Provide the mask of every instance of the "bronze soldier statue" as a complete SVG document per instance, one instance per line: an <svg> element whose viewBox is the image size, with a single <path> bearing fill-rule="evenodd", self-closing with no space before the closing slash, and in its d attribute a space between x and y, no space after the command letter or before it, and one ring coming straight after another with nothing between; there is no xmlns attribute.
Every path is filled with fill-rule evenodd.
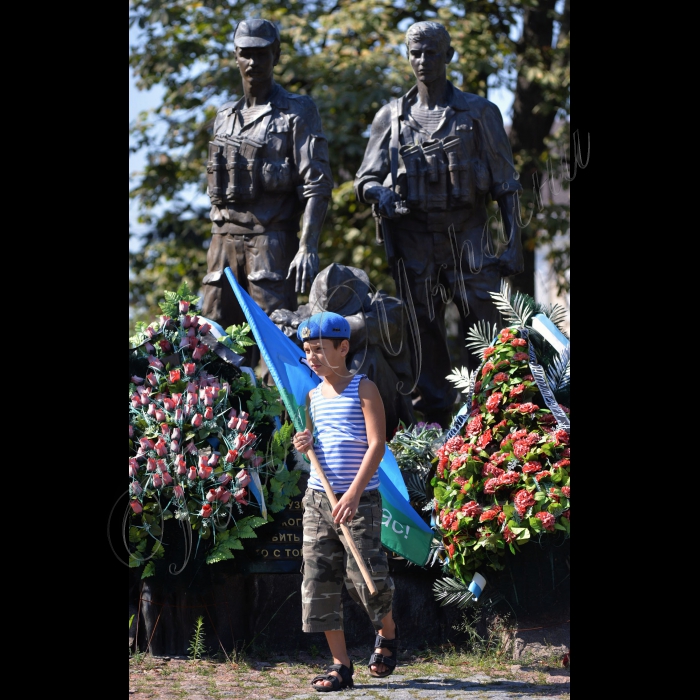
<svg viewBox="0 0 700 700"><path fill-rule="evenodd" d="M417 83L406 94L382 107L374 118L364 158L354 183L358 201L372 204L385 244L398 294L406 300L410 294L419 331L419 344L414 353L415 372L419 377L414 408L424 414L425 420L447 426L458 394L446 377L452 370L446 334L445 309L453 299L460 314L463 332L479 320L497 323L499 314L488 292L499 291L502 277L518 274L524 269L520 232L516 219L517 194L522 190L499 108L485 98L458 90L445 74L455 52L445 26L435 22L418 22L405 33L408 55ZM487 202L498 201L505 237L500 256L489 235Z"/></svg>
<svg viewBox="0 0 700 700"><path fill-rule="evenodd" d="M207 256L208 271L203 280L204 292L201 314L225 327L245 322L245 317L224 274L224 268L229 266L239 283L268 315L277 308L297 309L297 292L304 292L318 272L317 247L332 188L332 178L328 157L328 149L317 108L310 97L289 93L273 80L273 70L280 57L280 35L274 23L261 19L250 19L239 22L234 33L235 56L243 84L243 98L223 104L216 117L207 166L208 192L211 202L212 240Z"/></svg>

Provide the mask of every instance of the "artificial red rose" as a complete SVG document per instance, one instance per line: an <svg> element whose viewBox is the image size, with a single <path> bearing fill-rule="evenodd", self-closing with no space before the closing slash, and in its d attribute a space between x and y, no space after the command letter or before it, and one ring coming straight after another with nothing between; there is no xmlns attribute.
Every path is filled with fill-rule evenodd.
<svg viewBox="0 0 700 700"><path fill-rule="evenodd" d="M550 413L546 413L539 417L538 416L538 420L541 424L546 425L551 425L556 423L556 418Z"/></svg>
<svg viewBox="0 0 700 700"><path fill-rule="evenodd" d="M232 495L230 491L226 489L222 489L222 491L219 497L219 500L224 504L225 504L230 500L231 496Z"/></svg>
<svg viewBox="0 0 700 700"><path fill-rule="evenodd" d="M485 477L490 475L495 478L500 477L504 472L504 470L496 466L492 463L486 463L482 469L482 476Z"/></svg>
<svg viewBox="0 0 700 700"><path fill-rule="evenodd" d="M523 473L528 474L533 474L541 470L543 466L539 462L535 461L528 461L523 465L522 469Z"/></svg>
<svg viewBox="0 0 700 700"><path fill-rule="evenodd" d="M246 502L247 490L244 488L240 488L233 494L236 501L240 504L244 505Z"/></svg>
<svg viewBox="0 0 700 700"><path fill-rule="evenodd" d="M509 459L509 454L502 452L491 455L490 462L498 466Z"/></svg>
<svg viewBox="0 0 700 700"><path fill-rule="evenodd" d="M244 469L237 474L236 478L238 485L242 488L246 486L251 482L251 478L247 471Z"/></svg>
<svg viewBox="0 0 700 700"><path fill-rule="evenodd" d="M165 471L162 475L163 483L167 486L172 485L173 481L172 477L169 472Z"/></svg>
<svg viewBox="0 0 700 700"><path fill-rule="evenodd" d="M495 348L493 346L486 348L483 352L483 359L487 359L495 352Z"/></svg>
<svg viewBox="0 0 700 700"><path fill-rule="evenodd" d="M536 479L539 483L543 478L551 476L550 472L546 470L541 472L534 475Z"/></svg>
<svg viewBox="0 0 700 700"><path fill-rule="evenodd" d="M197 475L197 470L193 466L189 468L188 475L188 480L193 481L196 479Z"/></svg>
<svg viewBox="0 0 700 700"><path fill-rule="evenodd" d="M239 417L239 423L238 421L237 429L242 432L244 432L247 428L248 424L248 420L246 419L240 419Z"/></svg>
<svg viewBox="0 0 700 700"><path fill-rule="evenodd" d="M478 439L476 444L478 448L483 449L491 442L492 438L492 434L490 429L487 429Z"/></svg>
<svg viewBox="0 0 700 700"><path fill-rule="evenodd" d="M527 341L525 339L521 338L515 338L510 342L511 346L516 347L523 347L527 345Z"/></svg>
<svg viewBox="0 0 700 700"><path fill-rule="evenodd" d="M178 455L175 459L174 465L177 467L177 474L182 476L187 473L186 461L183 455Z"/></svg>
<svg viewBox="0 0 700 700"><path fill-rule="evenodd" d="M141 485L138 481L133 481L130 485L130 490L133 495L137 496L141 494L143 490L142 486Z"/></svg>
<svg viewBox="0 0 700 700"><path fill-rule="evenodd" d="M481 432L482 428L482 419L481 415L473 417L467 424L466 429L466 434L472 436L476 435Z"/></svg>
<svg viewBox="0 0 700 700"><path fill-rule="evenodd" d="M472 500L460 508L461 512L470 517L474 517L481 514L483 510L476 501Z"/></svg>
<svg viewBox="0 0 700 700"><path fill-rule="evenodd" d="M460 524L459 520L456 520L456 519L451 523L450 528L450 530L455 531L457 531L459 528Z"/></svg>
<svg viewBox="0 0 700 700"><path fill-rule="evenodd" d="M499 485L507 485L516 484L520 479L520 473L513 471L511 472L506 472L499 476L498 479Z"/></svg>
<svg viewBox="0 0 700 700"><path fill-rule="evenodd" d="M503 531L503 537L506 543L510 543L516 539L517 535L512 532L509 527L506 526Z"/></svg>
<svg viewBox="0 0 700 700"><path fill-rule="evenodd" d="M479 519L479 522L484 522L492 520L498 516L499 511L492 509L482 513Z"/></svg>
<svg viewBox="0 0 700 700"><path fill-rule="evenodd" d="M566 498L570 498L570 487L568 486L563 486L561 489L561 490L563 494Z"/></svg>
<svg viewBox="0 0 700 700"><path fill-rule="evenodd" d="M143 380L145 379L135 375L131 377L131 381L138 385L142 384L145 381Z"/></svg>
<svg viewBox="0 0 700 700"><path fill-rule="evenodd" d="M523 440L516 440L513 445L513 453L518 457L523 457L530 452L530 446L527 441Z"/></svg>
<svg viewBox="0 0 700 700"><path fill-rule="evenodd" d="M240 418L244 420L246 420L249 418L249 414L245 411L241 411L239 415Z"/></svg>
<svg viewBox="0 0 700 700"><path fill-rule="evenodd" d="M151 385L152 387L156 387L158 384L158 379L155 374L151 373L146 374L146 378Z"/></svg>
<svg viewBox="0 0 700 700"><path fill-rule="evenodd" d="M550 487L548 494L549 498L553 501L559 503L560 501L560 495L554 487Z"/></svg>
<svg viewBox="0 0 700 700"><path fill-rule="evenodd" d="M176 498L181 499L184 497L184 490L182 486L178 485L176 485L173 489L173 493Z"/></svg>
<svg viewBox="0 0 700 700"><path fill-rule="evenodd" d="M223 473L218 479L219 482L223 487L232 481L232 476L227 473Z"/></svg>
<svg viewBox="0 0 700 700"><path fill-rule="evenodd" d="M160 359L154 356L150 355L148 357L148 362L149 366L154 367L157 369L162 369L165 367L164 366Z"/></svg>
<svg viewBox="0 0 700 700"><path fill-rule="evenodd" d="M166 339L162 339L158 343L162 351L166 353L170 352L172 349L172 344Z"/></svg>
<svg viewBox="0 0 700 700"><path fill-rule="evenodd" d="M208 503L204 503L201 510L199 514L201 517L206 518L211 517L213 510L210 504Z"/></svg>
<svg viewBox="0 0 700 700"><path fill-rule="evenodd" d="M200 466L197 472L198 476L203 480L208 479L211 475L213 468L208 466Z"/></svg>
<svg viewBox="0 0 700 700"><path fill-rule="evenodd" d="M204 414L204 418L207 420L212 420L214 415L212 406L207 406L205 409Z"/></svg>
<svg viewBox="0 0 700 700"><path fill-rule="evenodd" d="M475 393L479 393L480 392L482 387L482 383L480 379L479 381L476 382L474 386L474 391Z"/></svg>
<svg viewBox="0 0 700 700"><path fill-rule="evenodd" d="M199 333L203 336L207 334L211 329L211 325L210 324L205 322L199 328Z"/></svg>
<svg viewBox="0 0 700 700"><path fill-rule="evenodd" d="M515 337L514 333L509 329L502 329L499 334L499 338L500 342L505 344L511 340Z"/></svg>
<svg viewBox="0 0 700 700"><path fill-rule="evenodd" d="M251 460L255 455L255 451L251 448L249 448L243 453L242 457L246 460Z"/></svg>
<svg viewBox="0 0 700 700"><path fill-rule="evenodd" d="M561 453L562 457L567 458L571 457L570 456L570 447L567 447L563 449Z"/></svg>
<svg viewBox="0 0 700 700"><path fill-rule="evenodd" d="M134 477L137 475L138 471L138 463L136 459L134 458L130 458L129 461L129 475L130 477Z"/></svg>
<svg viewBox="0 0 700 700"><path fill-rule="evenodd" d="M535 504L535 499L526 489L522 489L517 492L513 498L514 505L520 517L524 516L528 508Z"/></svg>
<svg viewBox="0 0 700 700"><path fill-rule="evenodd" d="M130 500L130 505L135 514L138 514L142 512L143 508L141 504L138 500Z"/></svg>
<svg viewBox="0 0 700 700"><path fill-rule="evenodd" d="M196 364L193 362L187 362L183 364L183 368L185 372L185 374L189 376L193 375L196 371Z"/></svg>
<svg viewBox="0 0 700 700"><path fill-rule="evenodd" d="M524 384L520 384L511 388L509 392L509 397L514 398L522 394L526 388Z"/></svg>
<svg viewBox="0 0 700 700"><path fill-rule="evenodd" d="M482 377L484 377L494 369L494 364L491 362L486 362L483 367L481 373Z"/></svg>
<svg viewBox="0 0 700 700"><path fill-rule="evenodd" d="M153 486L156 488L160 488L162 485L162 479L160 475L156 473L155 472L152 476L152 478Z"/></svg>
<svg viewBox="0 0 700 700"><path fill-rule="evenodd" d="M484 485L484 493L489 494L494 494L496 489L499 485L499 478L491 478L486 481Z"/></svg>
<svg viewBox="0 0 700 700"><path fill-rule="evenodd" d="M180 445L178 440L172 440L170 446L170 451L173 453L178 453L180 449Z"/></svg>
<svg viewBox="0 0 700 700"><path fill-rule="evenodd" d="M554 431L553 435L555 439L555 444L559 445L560 444L569 444L569 434L563 429L559 429Z"/></svg>
<svg viewBox="0 0 700 700"><path fill-rule="evenodd" d="M529 359L528 353L522 352L516 352L512 357L513 362L525 361Z"/></svg>
<svg viewBox="0 0 700 700"><path fill-rule="evenodd" d="M461 486L466 482L465 478L460 476L456 476L455 478L454 476L453 482L458 485Z"/></svg>
<svg viewBox="0 0 700 700"><path fill-rule="evenodd" d="M452 544L447 545L446 549L451 559L452 558L454 557L455 548L455 545L451 543Z"/></svg>
<svg viewBox="0 0 700 700"><path fill-rule="evenodd" d="M167 443L161 438L159 438L155 445L156 454L160 457L167 455L168 449Z"/></svg>
<svg viewBox="0 0 700 700"><path fill-rule="evenodd" d="M174 383L180 381L181 376L181 372L179 368L178 369L170 370L169 373L169 379L170 383Z"/></svg>
<svg viewBox="0 0 700 700"><path fill-rule="evenodd" d="M491 395L487 400L485 405L489 413L494 414L497 412L501 400L503 396L502 392L494 391Z"/></svg>
<svg viewBox="0 0 700 700"><path fill-rule="evenodd" d="M183 300L178 301L178 308L179 314L187 314L187 313L189 309L190 303L191 302Z"/></svg>
<svg viewBox="0 0 700 700"><path fill-rule="evenodd" d="M210 503L217 499L216 489L210 489L207 493L205 497L208 502Z"/></svg>
<svg viewBox="0 0 700 700"><path fill-rule="evenodd" d="M225 462L230 463L231 463L235 462L238 455L238 451L234 449L229 449L225 458Z"/></svg>
<svg viewBox="0 0 700 700"><path fill-rule="evenodd" d="M510 361L506 359L505 359L498 361L495 366L495 369L501 369L501 368L510 366Z"/></svg>
<svg viewBox="0 0 700 700"><path fill-rule="evenodd" d="M552 468L555 469L564 468L570 466L570 460L568 459L561 459L552 465Z"/></svg>
<svg viewBox="0 0 700 700"><path fill-rule="evenodd" d="M146 468L148 472L155 472L156 468L156 461L154 458L150 457L147 460Z"/></svg>
<svg viewBox="0 0 700 700"><path fill-rule="evenodd" d="M501 525L503 524L507 517L505 513L503 512L499 512L497 520L498 524Z"/></svg>
<svg viewBox="0 0 700 700"><path fill-rule="evenodd" d="M509 377L506 373L502 372L500 372L493 376L493 381L498 383L502 383L508 381Z"/></svg>
<svg viewBox="0 0 700 700"><path fill-rule="evenodd" d="M200 344L193 349L192 354L192 359L196 361L201 360L208 351L208 347L204 344Z"/></svg>
<svg viewBox="0 0 700 700"><path fill-rule="evenodd" d="M552 514L545 511L540 511L534 515L541 521L544 527L547 531L552 532L555 530L555 518Z"/></svg>
<svg viewBox="0 0 700 700"><path fill-rule="evenodd" d="M148 415L154 417L155 419L156 408L155 404L151 403L148 408L147 413Z"/></svg>
<svg viewBox="0 0 700 700"><path fill-rule="evenodd" d="M528 403L523 403L519 405L518 410L522 413L526 414L531 414L539 410L539 407L533 403L527 402Z"/></svg>
<svg viewBox="0 0 700 700"><path fill-rule="evenodd" d="M193 417L191 422L192 426L196 428L200 427L203 421L203 417L201 413L196 413Z"/></svg>

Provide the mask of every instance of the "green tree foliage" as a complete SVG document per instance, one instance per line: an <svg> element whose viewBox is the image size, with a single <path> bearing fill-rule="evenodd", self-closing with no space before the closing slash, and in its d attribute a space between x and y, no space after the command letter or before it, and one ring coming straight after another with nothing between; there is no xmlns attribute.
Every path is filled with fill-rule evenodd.
<svg viewBox="0 0 700 700"><path fill-rule="evenodd" d="M207 145L218 106L242 94L239 72L233 57L233 30L239 20L257 15L279 23L283 52L274 79L293 92L311 95L318 106L329 144L335 186L319 248L321 269L332 262L364 268L375 286L394 293L383 249L375 244L375 225L369 208L355 200L352 182L364 154L370 124L379 107L415 84L404 48L405 31L414 21L437 20L448 28L457 51L449 76L459 88L487 96L489 88L505 86L515 90L512 144L520 172L524 172L523 235L530 252L539 239L552 241L568 231L568 207L545 202L532 191L533 175L540 184L549 164L557 169L562 154L568 155L569 62L568 35L569 0L470 0L316 0L263 0L256 2L229 0L130 0L130 26L138 31L139 39L130 49L130 61L140 89L163 88L162 102L150 112L141 113L130 126L131 152L143 149L147 160L142 172L135 174L129 198L137 200L147 232L138 251L130 253L130 323L155 315L164 289L176 289L184 280L196 291L206 271L206 247L210 235L209 208L205 197ZM555 119L566 124L558 138L550 136ZM568 268L568 251L558 264L562 272Z"/></svg>

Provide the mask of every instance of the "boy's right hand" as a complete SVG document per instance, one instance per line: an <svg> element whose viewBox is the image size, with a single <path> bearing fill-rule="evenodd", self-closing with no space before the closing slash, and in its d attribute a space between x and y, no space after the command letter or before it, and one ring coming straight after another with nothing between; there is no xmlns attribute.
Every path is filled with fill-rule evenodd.
<svg viewBox="0 0 700 700"><path fill-rule="evenodd" d="M313 447L313 436L308 428L303 431L296 433L293 438L293 445L298 452L305 454Z"/></svg>

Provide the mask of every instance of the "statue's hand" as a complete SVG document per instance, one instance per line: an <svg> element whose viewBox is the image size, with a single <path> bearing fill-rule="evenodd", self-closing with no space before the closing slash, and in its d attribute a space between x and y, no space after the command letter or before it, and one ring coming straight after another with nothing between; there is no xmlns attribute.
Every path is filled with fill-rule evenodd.
<svg viewBox="0 0 700 700"><path fill-rule="evenodd" d="M409 212L403 205L400 196L395 193L391 188L376 185L367 189L364 194L366 201L373 202L381 217L392 219Z"/></svg>
<svg viewBox="0 0 700 700"><path fill-rule="evenodd" d="M294 272L296 272L295 290L298 293L305 293L312 283L318 272L319 264L318 256L315 250L311 250L301 246L290 265L287 280L291 277Z"/></svg>

